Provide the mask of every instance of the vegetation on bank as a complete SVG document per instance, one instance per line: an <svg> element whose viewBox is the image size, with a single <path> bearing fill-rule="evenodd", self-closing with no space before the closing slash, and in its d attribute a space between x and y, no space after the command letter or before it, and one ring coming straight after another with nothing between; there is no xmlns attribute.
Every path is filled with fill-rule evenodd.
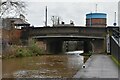
<svg viewBox="0 0 120 80"><path fill-rule="evenodd" d="M120 67L120 61L118 61L115 57L111 55L112 60Z"/></svg>
<svg viewBox="0 0 120 80"><path fill-rule="evenodd" d="M14 56L19 57L23 57L32 56L36 56L40 55L44 53L44 50L41 49L35 45L33 46L27 47L25 48L21 47L16 50L16 55Z"/></svg>
<svg viewBox="0 0 120 80"><path fill-rule="evenodd" d="M37 45L35 40L30 40L28 44L28 46L22 46L18 45L20 46L16 45L12 45L7 48L3 53L3 56L1 57L5 58L9 58L22 57L36 56L38 56L45 53L45 50L42 49Z"/></svg>

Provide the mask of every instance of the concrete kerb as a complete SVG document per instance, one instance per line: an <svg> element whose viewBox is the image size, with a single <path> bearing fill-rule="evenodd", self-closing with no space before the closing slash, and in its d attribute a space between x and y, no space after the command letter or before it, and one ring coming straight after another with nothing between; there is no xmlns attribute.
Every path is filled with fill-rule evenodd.
<svg viewBox="0 0 120 80"><path fill-rule="evenodd" d="M85 65L85 68L89 67L90 63L92 62L93 58L90 58L93 56L91 55L88 60L84 63L82 64Z"/></svg>
<svg viewBox="0 0 120 80"><path fill-rule="evenodd" d="M81 73L80 77L81 76L83 76L82 72L86 72L86 67L87 69L90 65L92 61L93 60L92 55L91 55L88 60L84 63L83 64L81 69L80 67L80 71L78 71L74 76L73 74L73 78L76 78L76 74L79 73ZM83 68L83 65L85 65L85 68Z"/></svg>

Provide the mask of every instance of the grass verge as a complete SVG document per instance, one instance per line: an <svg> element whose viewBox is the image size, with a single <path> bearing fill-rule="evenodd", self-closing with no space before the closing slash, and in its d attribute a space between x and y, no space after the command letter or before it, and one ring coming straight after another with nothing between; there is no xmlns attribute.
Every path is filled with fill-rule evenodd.
<svg viewBox="0 0 120 80"><path fill-rule="evenodd" d="M111 55L112 60L120 67L120 63L115 57Z"/></svg>

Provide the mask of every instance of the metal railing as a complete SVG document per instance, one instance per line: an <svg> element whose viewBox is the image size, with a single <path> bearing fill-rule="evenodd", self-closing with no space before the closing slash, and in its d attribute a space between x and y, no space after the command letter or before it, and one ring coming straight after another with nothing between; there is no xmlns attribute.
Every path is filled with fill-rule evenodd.
<svg viewBox="0 0 120 80"><path fill-rule="evenodd" d="M112 35L117 41L119 44L120 36L120 27L116 29L113 29L112 31Z"/></svg>
<svg viewBox="0 0 120 80"><path fill-rule="evenodd" d="M117 29L113 29L112 36L110 38L110 51L111 55L113 55L120 63L120 27Z"/></svg>

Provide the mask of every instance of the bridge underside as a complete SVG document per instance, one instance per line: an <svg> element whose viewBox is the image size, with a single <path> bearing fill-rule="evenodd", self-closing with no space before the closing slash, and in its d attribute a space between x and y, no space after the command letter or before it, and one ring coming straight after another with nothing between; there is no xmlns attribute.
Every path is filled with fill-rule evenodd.
<svg viewBox="0 0 120 80"><path fill-rule="evenodd" d="M90 51L94 52L95 53L100 53L105 51L104 46L104 37L99 37L85 36L37 36L32 38L42 41L45 41L46 42L47 52L49 53L53 53L57 54L58 53L62 53L63 51L63 45L64 41L84 41L84 52L87 53Z"/></svg>
<svg viewBox="0 0 120 80"><path fill-rule="evenodd" d="M48 39L58 39L66 41L69 40L77 41L78 40L94 40L95 39L104 40L104 37L100 37L90 36L72 36L74 35L69 36L65 36L61 35L62 36L35 36L31 38L42 40L43 38L43 40Z"/></svg>

